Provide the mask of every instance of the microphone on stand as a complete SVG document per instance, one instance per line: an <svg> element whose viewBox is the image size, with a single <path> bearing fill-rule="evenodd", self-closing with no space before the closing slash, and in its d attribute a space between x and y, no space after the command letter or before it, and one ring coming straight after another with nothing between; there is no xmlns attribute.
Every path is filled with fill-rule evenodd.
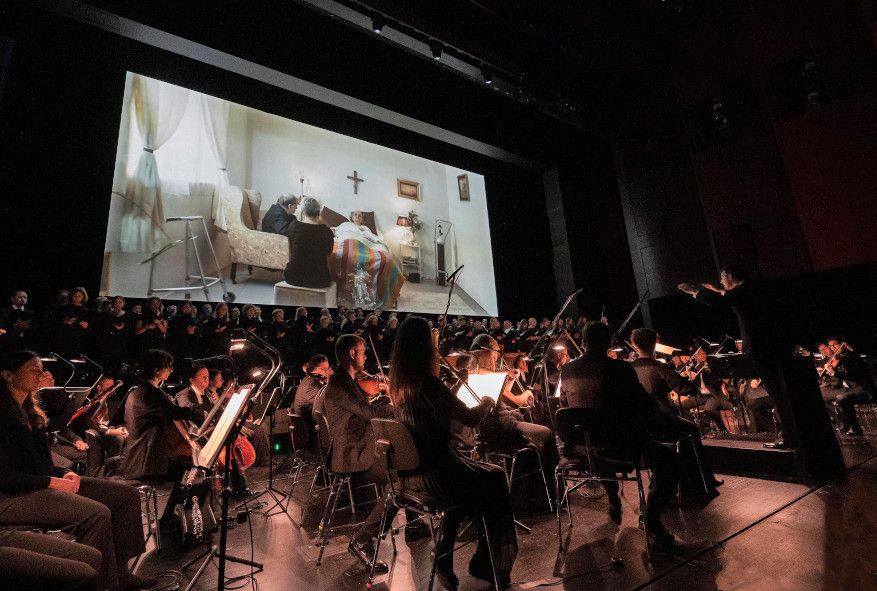
<svg viewBox="0 0 877 591"><path fill-rule="evenodd" d="M457 269L453 271L453 272L449 277L448 275L447 281L452 281L464 267L465 266L461 264Z"/></svg>

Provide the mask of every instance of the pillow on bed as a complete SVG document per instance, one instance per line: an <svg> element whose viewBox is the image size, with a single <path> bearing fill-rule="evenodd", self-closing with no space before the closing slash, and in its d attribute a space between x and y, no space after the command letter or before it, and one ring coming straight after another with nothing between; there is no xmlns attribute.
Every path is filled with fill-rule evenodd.
<svg viewBox="0 0 877 591"><path fill-rule="evenodd" d="M323 222L324 223L331 228L333 228L345 222L350 221L346 217L323 205L320 216Z"/></svg>
<svg viewBox="0 0 877 591"><path fill-rule="evenodd" d="M374 211L365 211L359 210L363 217L363 223L373 234L378 235L376 228L375 218ZM353 212L351 212L351 219L352 217Z"/></svg>

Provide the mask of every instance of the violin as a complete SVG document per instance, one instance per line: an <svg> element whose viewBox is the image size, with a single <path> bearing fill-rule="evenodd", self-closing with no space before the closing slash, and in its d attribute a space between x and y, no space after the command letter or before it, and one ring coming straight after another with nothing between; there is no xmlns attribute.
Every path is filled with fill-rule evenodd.
<svg viewBox="0 0 877 591"><path fill-rule="evenodd" d="M307 375L314 379L320 386L325 386L328 382L329 377L319 373L313 372L308 372Z"/></svg>
<svg viewBox="0 0 877 591"><path fill-rule="evenodd" d="M359 372L354 378L357 383L367 394L370 399L387 394L388 390L387 380L385 376L377 375L373 375L366 372Z"/></svg>

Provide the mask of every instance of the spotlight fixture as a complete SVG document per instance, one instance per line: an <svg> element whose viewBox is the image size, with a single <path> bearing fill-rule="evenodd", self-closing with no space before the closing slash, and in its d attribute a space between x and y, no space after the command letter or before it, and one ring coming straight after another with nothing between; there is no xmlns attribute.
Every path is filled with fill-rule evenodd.
<svg viewBox="0 0 877 591"><path fill-rule="evenodd" d="M435 40L432 40L428 43L434 60L440 60L443 52L443 48L441 43Z"/></svg>
<svg viewBox="0 0 877 591"><path fill-rule="evenodd" d="M492 85L493 81L493 73L491 69L487 66L483 64L481 71L482 76L485 84Z"/></svg>
<svg viewBox="0 0 877 591"><path fill-rule="evenodd" d="M385 25L385 20L383 16L379 15L375 15L372 19L372 29L375 34L381 34L383 29Z"/></svg>

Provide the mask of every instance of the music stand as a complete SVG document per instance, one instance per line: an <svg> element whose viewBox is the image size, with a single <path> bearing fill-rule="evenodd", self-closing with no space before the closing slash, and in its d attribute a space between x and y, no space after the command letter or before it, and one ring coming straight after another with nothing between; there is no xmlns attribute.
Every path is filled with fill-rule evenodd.
<svg viewBox="0 0 877 591"><path fill-rule="evenodd" d="M292 523L297 526L288 511L288 503L284 504L283 500L289 495L274 488L273 484L274 470L274 444L269 440L269 462L268 481L265 490L252 497L253 499L266 494L274 500L274 504L260 512L269 517L282 513L285 513ZM254 425L261 426L267 415L269 423L269 439L275 428L275 415L284 397L283 386L278 386L273 389L267 403L264 408L262 416L253 421Z"/></svg>
<svg viewBox="0 0 877 591"><path fill-rule="evenodd" d="M707 356L707 365L714 376L720 379L729 379L734 386L734 390L739 400L739 393L737 393L736 383L738 379L750 379L759 377L756 371L750 355L745 353L739 353L737 354L716 354ZM743 416L743 421L747 431L749 430L748 420L746 416L744 400L740 399L740 402L744 409Z"/></svg>
<svg viewBox="0 0 877 591"><path fill-rule="evenodd" d="M194 586L214 557L218 557L218 571L217 590L223 591L225 587L225 568L227 560L255 568L259 571L263 570L263 564L232 556L226 554L227 543L229 500L232 493L230 487L232 451L234 443L238 436L243 425L243 418L248 412L253 395L259 391L251 385L246 385L238 392L232 395L207 442L201 449L194 461L196 468L211 469L218 460L221 450L225 448L224 477L221 495L220 546L212 546L207 555L185 590L190 591ZM191 565L201 557L200 555L186 565Z"/></svg>

